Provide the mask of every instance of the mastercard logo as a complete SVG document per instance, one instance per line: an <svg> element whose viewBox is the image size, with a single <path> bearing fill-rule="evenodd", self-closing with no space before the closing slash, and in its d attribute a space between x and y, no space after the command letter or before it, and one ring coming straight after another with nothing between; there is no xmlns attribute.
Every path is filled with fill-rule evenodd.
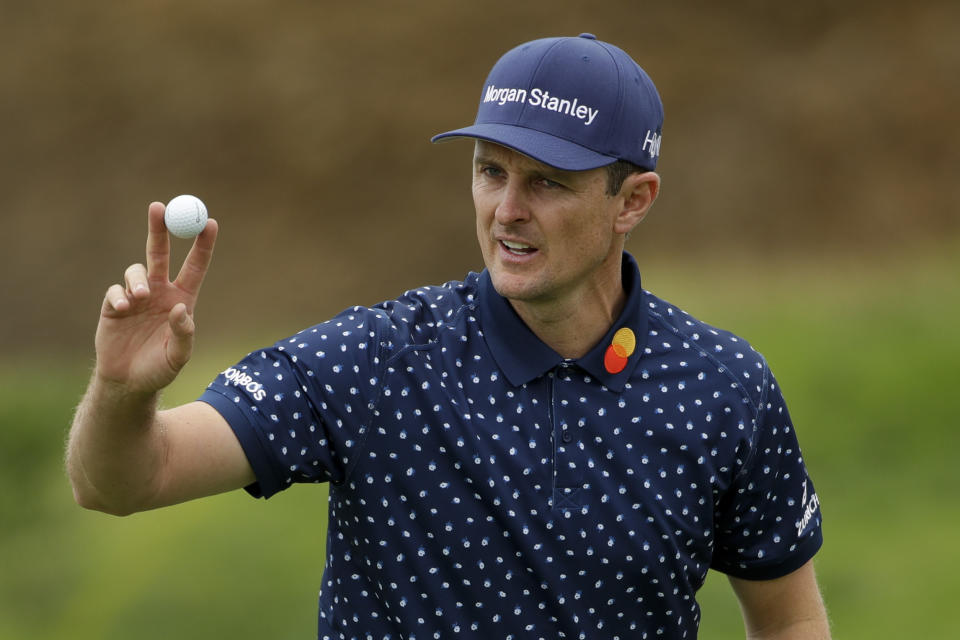
<svg viewBox="0 0 960 640"><path fill-rule="evenodd" d="M606 351L604 358L604 366L608 373L615 374L619 373L626 367L629 357L634 353L636 346L636 339L635 335L631 329L625 327L618 330L614 335L611 342Z"/></svg>

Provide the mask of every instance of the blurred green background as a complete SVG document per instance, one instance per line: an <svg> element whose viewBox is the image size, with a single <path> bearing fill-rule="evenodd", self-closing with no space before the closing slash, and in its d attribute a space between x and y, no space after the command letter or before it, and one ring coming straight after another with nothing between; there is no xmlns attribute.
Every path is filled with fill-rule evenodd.
<svg viewBox="0 0 960 640"><path fill-rule="evenodd" d="M610 1L590 6L552 2L365 2L353 3L153 0L122 3L0 2L0 210L7 237L0 259L0 537L0 638L308 638L315 634L316 599L324 558L325 489L305 485L258 503L240 492L121 519L76 508L62 470L63 439L93 363L92 338L103 290L143 255L146 204L185 192L202 196L223 230L198 312L199 340L196 358L163 399L168 406L194 399L213 376L246 353L356 303L371 304L421 284L443 282L482 266L473 233L468 144L429 145L431 134L470 122L487 69L505 49L534 37L591 32L628 50L655 79L665 104L661 198L630 240L648 288L707 321L743 335L766 355L783 386L823 505L826 543L816 562L837 638L960 637L952 609L960 594L958 423L953 411L960 374L960 179L960 7L953 1L809 3L787 7L757 1L661 3ZM743 637L739 611L723 576L713 575L701 593L703 639Z"/></svg>

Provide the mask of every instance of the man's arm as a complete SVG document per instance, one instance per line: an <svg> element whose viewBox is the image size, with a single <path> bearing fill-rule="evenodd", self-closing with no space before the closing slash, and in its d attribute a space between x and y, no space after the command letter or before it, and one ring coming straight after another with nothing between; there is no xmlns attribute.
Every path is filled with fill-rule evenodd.
<svg viewBox="0 0 960 640"><path fill-rule="evenodd" d="M817 584L812 560L795 571L778 579L753 581L729 577L730 582L741 606L748 640L830 640L830 632L826 610Z"/></svg>
<svg viewBox="0 0 960 640"><path fill-rule="evenodd" d="M103 397L98 383L93 382L75 417L68 446L67 465L76 501L83 507L117 515L124 515L174 504L243 487L255 481L255 476L235 435L223 417L212 407L200 401L161 411L154 411L154 405Z"/></svg>
<svg viewBox="0 0 960 640"><path fill-rule="evenodd" d="M66 463L76 500L82 506L122 515L245 486L255 479L241 447L224 419L211 406L197 402L166 411L157 411L159 394L176 376L191 356L195 328L192 316L200 288L211 260L218 227L213 219L196 239L175 281L169 281L169 237L163 222L164 206L155 202L149 208L146 265L135 264L126 270L123 285L111 285L105 296L96 335L97 362L89 387L75 414L68 444Z"/></svg>

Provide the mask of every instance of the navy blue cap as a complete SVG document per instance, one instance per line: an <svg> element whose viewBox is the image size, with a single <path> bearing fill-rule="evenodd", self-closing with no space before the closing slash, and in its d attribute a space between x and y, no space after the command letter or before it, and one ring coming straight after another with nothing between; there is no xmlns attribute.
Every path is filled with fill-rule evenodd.
<svg viewBox="0 0 960 640"><path fill-rule="evenodd" d="M474 125L439 134L431 138L433 142L450 138L467 137L487 140L513 149L548 165L565 170L586 170L608 165L618 160L625 160L650 170L654 170L660 151L663 117L662 103L653 82L642 68L621 49L585 33L577 37L560 37L540 39L519 45L502 56L492 69L484 85Z"/></svg>

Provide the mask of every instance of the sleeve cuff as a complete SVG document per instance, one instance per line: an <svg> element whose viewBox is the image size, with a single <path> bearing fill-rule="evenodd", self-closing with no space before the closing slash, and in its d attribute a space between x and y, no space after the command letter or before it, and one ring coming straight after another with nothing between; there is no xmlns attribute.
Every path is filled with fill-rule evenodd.
<svg viewBox="0 0 960 640"><path fill-rule="evenodd" d="M732 565L720 566L714 565L713 568L732 577L750 580L771 580L785 576L795 571L812 559L822 546L823 542L822 530L818 528L801 541L790 556L775 564L749 565Z"/></svg>

